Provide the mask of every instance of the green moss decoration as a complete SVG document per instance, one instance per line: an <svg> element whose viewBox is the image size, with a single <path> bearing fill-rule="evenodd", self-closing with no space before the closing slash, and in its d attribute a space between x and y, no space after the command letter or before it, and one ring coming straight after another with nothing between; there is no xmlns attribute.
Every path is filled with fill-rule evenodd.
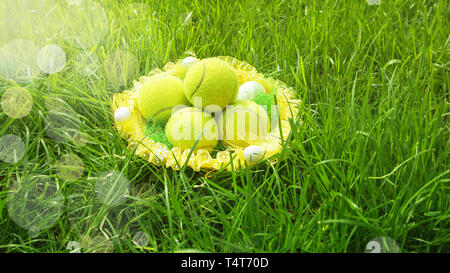
<svg viewBox="0 0 450 273"><path fill-rule="evenodd" d="M146 125L145 131L146 135L155 141L159 142L168 146L169 150L173 147L168 140L165 134L165 123L158 122L154 121L148 121Z"/></svg>
<svg viewBox="0 0 450 273"><path fill-rule="evenodd" d="M271 107L274 103L274 94L272 93L269 94L265 93L259 93L257 94L256 95L254 101L258 104L260 105L266 110L269 117L270 119L271 113Z"/></svg>

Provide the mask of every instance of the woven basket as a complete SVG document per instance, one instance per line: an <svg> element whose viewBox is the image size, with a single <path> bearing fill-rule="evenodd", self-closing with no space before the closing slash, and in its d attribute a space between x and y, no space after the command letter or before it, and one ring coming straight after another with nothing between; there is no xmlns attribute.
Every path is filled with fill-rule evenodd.
<svg viewBox="0 0 450 273"><path fill-rule="evenodd" d="M205 170L218 170L222 168L230 171L239 169L249 165L244 158L244 147L229 147L224 151L218 151L214 158L207 150L199 149L191 153L189 149L182 150L178 147L169 148L164 144L155 141L145 134L146 123L139 111L137 105L137 95L144 82L154 75L165 72L181 78L186 72L179 59L176 63L168 62L162 70L157 68L151 70L147 76L140 77L138 81L134 81L134 87L121 93L113 95L111 105L113 113L120 107L127 107L132 115L124 121L115 121L115 127L120 135L128 141L128 150L135 151L136 155L158 166L164 165L169 168L177 170L185 164L196 171ZM279 126L257 144L265 151L263 159L267 159L273 162L277 159L273 156L282 151L282 135L285 139L291 131L290 119L296 121L300 100L296 99L294 91L283 82L270 78L266 78L253 67L247 63L228 56L217 57L228 63L235 69L240 85L248 81L257 81L265 88L266 92L274 91L279 113L281 132Z"/></svg>

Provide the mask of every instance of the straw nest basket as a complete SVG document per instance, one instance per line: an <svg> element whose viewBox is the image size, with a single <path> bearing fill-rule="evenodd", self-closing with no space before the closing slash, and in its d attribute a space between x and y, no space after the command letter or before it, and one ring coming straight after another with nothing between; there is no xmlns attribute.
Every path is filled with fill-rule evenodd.
<svg viewBox="0 0 450 273"><path fill-rule="evenodd" d="M134 84L132 90L127 90L121 93L114 94L111 101L111 106L113 113L120 107L127 107L131 113L130 117L123 121L115 121L115 128L121 136L127 140L129 150L134 151L136 155L158 166L164 165L169 168L177 170L186 165L197 171L203 170L207 171L223 169L230 170L237 170L250 164L244 158L244 147L229 147L223 151L218 151L213 157L209 151L201 149L192 152L188 149L182 150L178 147L169 148L164 144L152 139L145 134L146 123L139 111L137 105L137 95L144 82L154 75L165 72L181 78L186 72L179 59L176 63L169 62L161 69L156 68L150 71L148 75L140 77ZM264 159L275 162L276 156L282 149L282 142L289 134L291 130L291 124L294 124L297 117L300 100L296 98L293 90L284 83L269 77L265 77L252 66L247 63L228 56L217 57L228 63L235 69L240 85L248 81L255 81L260 83L268 93L272 91L274 94L279 113L279 125L257 144L264 150Z"/></svg>

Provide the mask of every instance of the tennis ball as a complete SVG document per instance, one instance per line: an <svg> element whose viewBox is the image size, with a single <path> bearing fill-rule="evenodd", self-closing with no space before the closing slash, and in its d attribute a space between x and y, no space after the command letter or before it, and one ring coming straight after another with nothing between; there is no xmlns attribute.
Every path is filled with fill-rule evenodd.
<svg viewBox="0 0 450 273"><path fill-rule="evenodd" d="M176 106L185 105L189 104L185 96L183 81L176 77L166 73L162 73L151 77L144 83L139 92L137 100L138 108L142 115L146 120L155 119L153 120L164 122L168 120L171 115L172 109Z"/></svg>
<svg viewBox="0 0 450 273"><path fill-rule="evenodd" d="M209 58L200 61L197 63L191 66L186 74L184 81L185 90L187 99L193 104L196 97L200 97L202 100L202 109L210 105L215 105L220 106L222 110L227 105L233 102L236 98L238 87L238 80L234 69L227 63L217 58Z"/></svg>
<svg viewBox="0 0 450 273"><path fill-rule="evenodd" d="M173 146L180 147L182 150L187 149L192 149L198 139L198 142L194 150L200 149L204 149L211 151L216 147L218 140L218 134L219 136L217 125L215 119L209 114L197 108L191 107L188 107L181 109L174 113L166 124L165 132L168 140Z"/></svg>
<svg viewBox="0 0 450 273"><path fill-rule="evenodd" d="M221 133L220 138L226 145L245 147L250 145L257 144L270 132L270 121L264 108L252 101L246 100L240 100L226 108L225 112L218 118L219 129Z"/></svg>

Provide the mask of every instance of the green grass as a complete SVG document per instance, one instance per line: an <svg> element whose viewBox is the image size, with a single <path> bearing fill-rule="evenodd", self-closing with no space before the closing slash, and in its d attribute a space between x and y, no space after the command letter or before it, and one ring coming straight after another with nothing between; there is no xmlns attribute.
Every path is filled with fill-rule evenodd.
<svg viewBox="0 0 450 273"><path fill-rule="evenodd" d="M23 85L33 96L34 108L25 118L13 120L0 111L0 135L16 134L26 142L26 155L16 164L0 163L0 252L66 252L67 243L97 236L110 239L115 252L171 252L193 250L211 252L363 252L367 243L377 236L389 236L395 240L402 252L449 252L450 239L449 198L450 165L449 106L449 25L450 9L448 1L382 0L379 6L369 6L365 0L339 1L266 1L262 0L234 1L148 1L148 8L134 13L126 1L106 0L101 2L107 13L109 23L106 35L99 45L90 50L98 55L101 63L115 50L125 50L137 57L139 76L194 52L200 58L226 54L249 63L266 75L285 82L294 89L303 102L300 108L301 125L294 128L275 164L264 162L252 169L236 172L196 173L192 170L176 171L152 165L126 149L126 142L115 132L109 102L112 95L131 87L112 84L102 66L91 78L81 75L74 69L75 57L81 50L59 42L67 54L67 64L61 73L40 77L31 83ZM13 221L8 212L7 196L13 179L20 179L28 175L46 175L57 181L65 197L63 213L54 224L33 238ZM57 143L45 134L45 99L56 94L78 113L82 131L88 139L88 145L80 147L72 143ZM112 208L102 205L95 193L95 181L100 174L109 170L121 171L131 182L130 194L125 203ZM82 159L85 171L80 179L70 182L60 180L53 162L67 153L74 153ZM130 239L140 230L150 238L145 248L135 246ZM3 79L0 83L0 95L14 84Z"/></svg>

